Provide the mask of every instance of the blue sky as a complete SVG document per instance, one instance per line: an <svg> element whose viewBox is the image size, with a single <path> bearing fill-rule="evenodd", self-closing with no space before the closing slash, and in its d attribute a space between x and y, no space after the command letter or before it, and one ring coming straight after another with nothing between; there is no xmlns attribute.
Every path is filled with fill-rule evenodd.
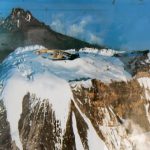
<svg viewBox="0 0 150 150"><path fill-rule="evenodd" d="M92 43L96 43L104 45L111 48L120 49L130 50L135 49L149 49L150 47L150 0L143 0L142 2L137 0L116 0L116 4L112 5L112 0L31 0L0 0L0 17L6 17L10 12L13 7L20 7L31 11L35 17L49 25L55 30L62 33L73 36Z"/></svg>

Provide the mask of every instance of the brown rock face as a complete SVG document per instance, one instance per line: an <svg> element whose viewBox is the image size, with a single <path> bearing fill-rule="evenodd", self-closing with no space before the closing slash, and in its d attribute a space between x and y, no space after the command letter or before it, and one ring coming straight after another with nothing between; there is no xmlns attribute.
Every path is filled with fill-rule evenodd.
<svg viewBox="0 0 150 150"><path fill-rule="evenodd" d="M99 110L99 108L103 108L105 107L107 108L111 106L118 119L119 119L119 117L123 119L131 119L137 122L142 123L142 121L139 121L143 118L145 121L144 116L147 116L146 115L144 109L144 104L146 101L146 97L145 99L141 99L141 95L144 95L144 91L140 86L137 80L132 80L128 82L113 82L108 85L105 84L97 80L93 80L93 87L90 89L86 89L83 87L79 90L83 92L75 91L74 90L75 99L77 98L81 101L76 101L81 108L87 115L89 117L95 122L95 121L100 124L102 125L103 124L102 120L103 116ZM149 129L148 124L146 125L146 123L144 128ZM142 118L139 117L139 115L143 116ZM94 90L96 89L97 91ZM121 124L121 119L120 122Z"/></svg>
<svg viewBox="0 0 150 150"><path fill-rule="evenodd" d="M74 133L73 130L72 115L74 112L76 120L79 134L84 145L85 149L88 149L88 142L86 138L87 136L87 131L88 127L86 123L76 108L72 100L70 107L70 112L68 118L67 124L66 125L66 129L64 133L63 137L61 137L63 131L61 129L59 120L57 120L55 116L55 112L53 111L51 106L50 106L48 101L45 100L41 103L37 103L31 111L30 107L31 109L31 98L30 94L28 94L24 97L23 102L23 110L19 123L19 131L21 140L23 144L23 149L29 149L33 150L35 149L40 150L47 149L51 150L55 149L59 150L61 146L61 150L74 150L76 149ZM33 100L36 101L36 99Z"/></svg>
<svg viewBox="0 0 150 150"><path fill-rule="evenodd" d="M10 150L12 149L11 142L10 130L9 123L7 120L6 110L5 109L4 105L2 101L0 101L0 150Z"/></svg>
<svg viewBox="0 0 150 150"><path fill-rule="evenodd" d="M30 109L31 107L30 95L29 94L25 96L23 100L23 110L20 121L19 122L19 130L21 138L21 140L23 144L23 149L37 149L39 150L48 148L50 149L54 149L56 143L59 146L61 143L60 137L60 133L62 132L60 127L60 123L59 121L55 119L55 114L51 108L51 107L48 102L49 101L44 100L42 103L38 103L34 106L32 110Z"/></svg>
<svg viewBox="0 0 150 150"><path fill-rule="evenodd" d="M83 87L73 90L74 95L75 99L76 102L82 111L90 119L98 134L106 143L109 149L116 149L115 142L111 139L113 136L108 134L110 129L112 130L112 134L113 134L117 141L118 140L117 136L121 137L121 140L119 141L121 145L119 149L126 149L127 147L125 146L124 139L131 136L135 130L138 130L133 126L135 125L139 127L141 131L140 130L137 134L146 133L150 132L150 123L148 119L145 107L145 105L150 103L149 102L144 95L145 95L145 91L139 84L136 79L126 82L113 82L109 84L105 84L97 80L93 80L92 83L93 87L87 89ZM122 128L121 131L124 135L122 137L119 132L118 128ZM130 140L131 148L134 149L134 141L133 144ZM103 126L107 127L105 132ZM115 132L117 132L117 135L115 135Z"/></svg>
<svg viewBox="0 0 150 150"><path fill-rule="evenodd" d="M149 72L150 68L150 62L148 61L146 60L148 60L148 56L149 50L143 50L145 51L140 51L128 52L121 54L117 54L116 57L117 57L123 62L125 66L125 70L126 70L132 74L134 76L138 74L140 72Z"/></svg>

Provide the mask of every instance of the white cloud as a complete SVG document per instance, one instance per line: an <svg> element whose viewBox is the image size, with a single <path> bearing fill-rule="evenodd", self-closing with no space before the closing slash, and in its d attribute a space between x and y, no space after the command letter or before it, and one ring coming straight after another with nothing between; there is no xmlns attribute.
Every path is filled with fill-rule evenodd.
<svg viewBox="0 0 150 150"><path fill-rule="evenodd" d="M74 25L71 25L67 33L69 34L67 35L76 36L77 36L83 33L84 33L84 28L81 26L76 24L72 24Z"/></svg>
<svg viewBox="0 0 150 150"><path fill-rule="evenodd" d="M93 20L91 16L82 17L79 21L73 22L66 22L64 21L64 17L61 13L60 15L57 14L52 17L53 20L50 25L52 29L53 29L58 32L68 35L73 37L78 38L85 41L96 44L102 44L103 42L102 38L95 33L89 30L87 26L93 22Z"/></svg>
<svg viewBox="0 0 150 150"><path fill-rule="evenodd" d="M52 23L51 21L50 27L58 32L63 33L64 33L65 29L64 23L62 23L61 18L62 17L64 16L59 14L58 15L54 15L52 18Z"/></svg>
<svg viewBox="0 0 150 150"><path fill-rule="evenodd" d="M91 17L84 17L86 18L81 18L83 19L79 22L75 24L70 25L69 30L68 28L67 34L73 36L78 36L76 37L81 36L83 36L80 34L85 34L86 30L85 29L87 25L91 22Z"/></svg>
<svg viewBox="0 0 150 150"><path fill-rule="evenodd" d="M130 134L129 139L132 143L133 146L135 150L149 150L150 144L150 132L145 132L143 128L137 124L136 125L133 121L129 120L126 122L126 128L129 128L132 132Z"/></svg>
<svg viewBox="0 0 150 150"><path fill-rule="evenodd" d="M98 43L102 44L103 43L103 39L102 39L99 37L91 33L89 33L90 37L89 42L96 44L100 44Z"/></svg>

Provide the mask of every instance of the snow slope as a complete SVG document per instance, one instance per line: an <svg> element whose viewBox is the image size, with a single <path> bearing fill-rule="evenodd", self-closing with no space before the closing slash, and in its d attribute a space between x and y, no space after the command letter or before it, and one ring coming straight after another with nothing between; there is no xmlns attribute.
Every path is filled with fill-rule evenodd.
<svg viewBox="0 0 150 150"><path fill-rule="evenodd" d="M6 62L8 66L13 65L10 67L17 67L17 68L21 74L27 77L33 77L33 74L39 73L47 71L59 77L69 81L70 80L74 80L82 78L96 78L104 81L105 82L109 82L112 80L123 80L125 81L131 77L129 73L124 70L124 66L122 62L117 58L108 56L110 52L110 50L106 50L104 51L106 52L101 54L98 50L92 49L91 50L87 49L83 50L83 49L79 50L79 52L80 58L76 59L72 61L68 60L62 61L54 61L38 56L34 53L37 48L38 50L38 46L33 46L35 47L30 46L32 47L19 48L4 61L4 65ZM39 46L39 49L43 47Z"/></svg>

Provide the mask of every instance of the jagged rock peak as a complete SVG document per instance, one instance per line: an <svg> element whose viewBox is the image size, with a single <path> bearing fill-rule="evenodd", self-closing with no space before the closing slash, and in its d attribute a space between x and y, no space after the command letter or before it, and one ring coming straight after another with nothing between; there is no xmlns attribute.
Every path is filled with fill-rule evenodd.
<svg viewBox="0 0 150 150"><path fill-rule="evenodd" d="M25 19L26 21L30 21L32 17L32 16L31 12L27 10L26 12L24 9L20 8L13 8L11 14L11 18L14 19Z"/></svg>
<svg viewBox="0 0 150 150"><path fill-rule="evenodd" d="M4 21L2 24L2 29L4 29L8 31L18 31L18 29L23 31L28 29L33 26L40 26L43 24L41 23L35 18L34 17L31 13L30 11L22 9L23 8L13 8L10 14Z"/></svg>

